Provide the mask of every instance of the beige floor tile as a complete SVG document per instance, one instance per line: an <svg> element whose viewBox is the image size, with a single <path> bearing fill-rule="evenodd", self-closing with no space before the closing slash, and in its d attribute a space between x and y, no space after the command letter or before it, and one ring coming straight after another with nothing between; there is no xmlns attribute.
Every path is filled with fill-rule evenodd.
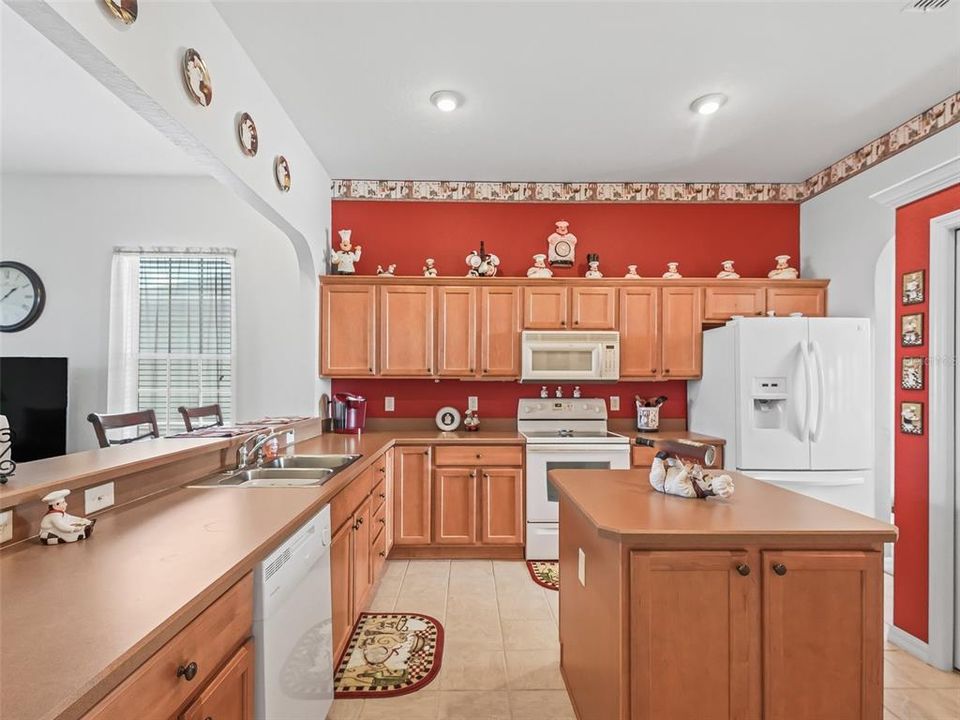
<svg viewBox="0 0 960 720"><path fill-rule="evenodd" d="M334 701L328 714L326 720L357 720L361 713L364 701L347 699L348 700L336 700Z"/></svg>
<svg viewBox="0 0 960 720"><path fill-rule="evenodd" d="M551 650L559 647L559 638L557 626L552 618L544 620L502 620L502 627L504 647L509 650Z"/></svg>
<svg viewBox="0 0 960 720"><path fill-rule="evenodd" d="M424 689L407 695L390 698L365 700L358 720L436 720L439 708L439 693L428 689Z"/></svg>
<svg viewBox="0 0 960 720"><path fill-rule="evenodd" d="M486 650L450 647L445 648L438 680L438 688L443 691L456 690L488 691L506 689L506 673L503 652L498 650Z"/></svg>
<svg viewBox="0 0 960 720"><path fill-rule="evenodd" d="M387 560L382 578L385 580L389 579L402 580L408 564L408 560Z"/></svg>
<svg viewBox="0 0 960 720"><path fill-rule="evenodd" d="M372 612L390 612L394 610L395 603L400 591L401 583L400 579L391 579L383 578L368 606L367 611Z"/></svg>
<svg viewBox="0 0 960 720"><path fill-rule="evenodd" d="M559 623L559 592L546 589L542 589L543 594L551 610L551 612L556 623Z"/></svg>
<svg viewBox="0 0 960 720"><path fill-rule="evenodd" d="M439 720L510 720L511 716L507 692L503 691L441 691L439 701Z"/></svg>
<svg viewBox="0 0 960 720"><path fill-rule="evenodd" d="M559 667L559 648L552 650L505 650L509 688L513 690L565 689Z"/></svg>
<svg viewBox="0 0 960 720"><path fill-rule="evenodd" d="M960 689L960 673L942 671L931 666L903 651L886 651L884 667L884 686L891 688L947 688Z"/></svg>
<svg viewBox="0 0 960 720"><path fill-rule="evenodd" d="M497 595L493 588L486 592L472 593L452 588L448 590L447 601L447 613L455 615L468 615L479 612L497 614L499 610Z"/></svg>
<svg viewBox="0 0 960 720"><path fill-rule="evenodd" d="M498 602L500 615L503 620L539 620L548 619L552 617L549 605L541 592L528 593L524 592L512 592L508 589L503 591L498 588Z"/></svg>
<svg viewBox="0 0 960 720"><path fill-rule="evenodd" d="M445 647L452 649L476 649L503 650L503 638L501 632L501 623L496 609L476 611L469 613L452 612L448 606L444 623L445 635Z"/></svg>
<svg viewBox="0 0 960 720"><path fill-rule="evenodd" d="M956 720L960 715L960 690L928 689L890 689L884 691L884 705L900 720Z"/></svg>
<svg viewBox="0 0 960 720"><path fill-rule="evenodd" d="M509 696L512 715L512 720L573 720L575 716L571 703L565 690L528 690L526 691L510 691Z"/></svg>
<svg viewBox="0 0 960 720"><path fill-rule="evenodd" d="M493 577L493 563L489 560L459 560L455 561L451 561L450 573L451 579L469 577Z"/></svg>
<svg viewBox="0 0 960 720"><path fill-rule="evenodd" d="M885 707L883 713L883 720L901 720L891 711Z"/></svg>
<svg viewBox="0 0 960 720"><path fill-rule="evenodd" d="M407 565L405 578L426 577L449 577L451 560L409 560Z"/></svg>

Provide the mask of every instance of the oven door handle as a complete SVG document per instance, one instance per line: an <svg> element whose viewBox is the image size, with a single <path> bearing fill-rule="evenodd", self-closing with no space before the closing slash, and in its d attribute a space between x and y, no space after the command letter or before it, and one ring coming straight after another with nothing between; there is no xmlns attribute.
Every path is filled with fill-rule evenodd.
<svg viewBox="0 0 960 720"><path fill-rule="evenodd" d="M527 445L527 454L548 453L579 453L588 452L592 453L601 452L618 452L621 448L629 455L629 445L625 444L621 445L612 444L599 446L597 445L590 446L586 445L541 445L539 444L534 447Z"/></svg>

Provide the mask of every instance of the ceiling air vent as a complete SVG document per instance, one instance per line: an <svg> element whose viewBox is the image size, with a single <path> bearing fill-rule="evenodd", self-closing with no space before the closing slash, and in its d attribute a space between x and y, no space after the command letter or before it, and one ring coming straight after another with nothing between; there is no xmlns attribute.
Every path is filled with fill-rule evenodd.
<svg viewBox="0 0 960 720"><path fill-rule="evenodd" d="M947 8L952 0L912 0L903 7L903 12L918 12L923 13L941 11Z"/></svg>

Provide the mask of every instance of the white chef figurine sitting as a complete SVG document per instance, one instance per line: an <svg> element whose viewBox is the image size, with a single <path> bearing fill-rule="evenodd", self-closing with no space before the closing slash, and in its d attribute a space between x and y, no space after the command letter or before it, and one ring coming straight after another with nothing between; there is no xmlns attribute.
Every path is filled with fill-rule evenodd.
<svg viewBox="0 0 960 720"><path fill-rule="evenodd" d="M41 520L39 538L43 544L53 545L63 543L71 543L91 536L96 521L67 514L66 510L67 506L66 497L70 494L70 490L66 489L52 492L41 499L48 504L48 511Z"/></svg>
<svg viewBox="0 0 960 720"><path fill-rule="evenodd" d="M359 245L354 248L351 243L351 230L346 229L338 231L340 238L340 249L331 253L331 263L337 267L337 274L351 275L355 274L355 264L360 260L362 248Z"/></svg>
<svg viewBox="0 0 960 720"><path fill-rule="evenodd" d="M653 460L649 478L651 486L657 491L682 497L703 499L713 495L722 498L730 497L734 491L734 484L732 478L725 474L714 476L704 473L700 465L686 465L680 460L660 451Z"/></svg>

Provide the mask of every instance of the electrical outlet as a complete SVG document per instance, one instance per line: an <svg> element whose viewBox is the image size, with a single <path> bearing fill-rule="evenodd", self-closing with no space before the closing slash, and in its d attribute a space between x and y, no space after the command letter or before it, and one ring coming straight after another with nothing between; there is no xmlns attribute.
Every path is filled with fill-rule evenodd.
<svg viewBox="0 0 960 720"><path fill-rule="evenodd" d="M392 396L386 396L384 400L385 406L385 412L395 412L395 398Z"/></svg>
<svg viewBox="0 0 960 720"><path fill-rule="evenodd" d="M581 585L585 587L585 554L582 548L578 548L578 579Z"/></svg>
<svg viewBox="0 0 960 720"><path fill-rule="evenodd" d="M114 488L114 483L110 482L102 485L86 489L84 493L84 513L92 513L111 506L115 503Z"/></svg>
<svg viewBox="0 0 960 720"><path fill-rule="evenodd" d="M13 515L12 511L6 511L0 514L0 543L12 540L13 536Z"/></svg>
<svg viewBox="0 0 960 720"><path fill-rule="evenodd" d="M610 396L610 407L611 411L620 411L620 396Z"/></svg>
<svg viewBox="0 0 960 720"><path fill-rule="evenodd" d="M478 396L468 396L467 410L478 411Z"/></svg>

